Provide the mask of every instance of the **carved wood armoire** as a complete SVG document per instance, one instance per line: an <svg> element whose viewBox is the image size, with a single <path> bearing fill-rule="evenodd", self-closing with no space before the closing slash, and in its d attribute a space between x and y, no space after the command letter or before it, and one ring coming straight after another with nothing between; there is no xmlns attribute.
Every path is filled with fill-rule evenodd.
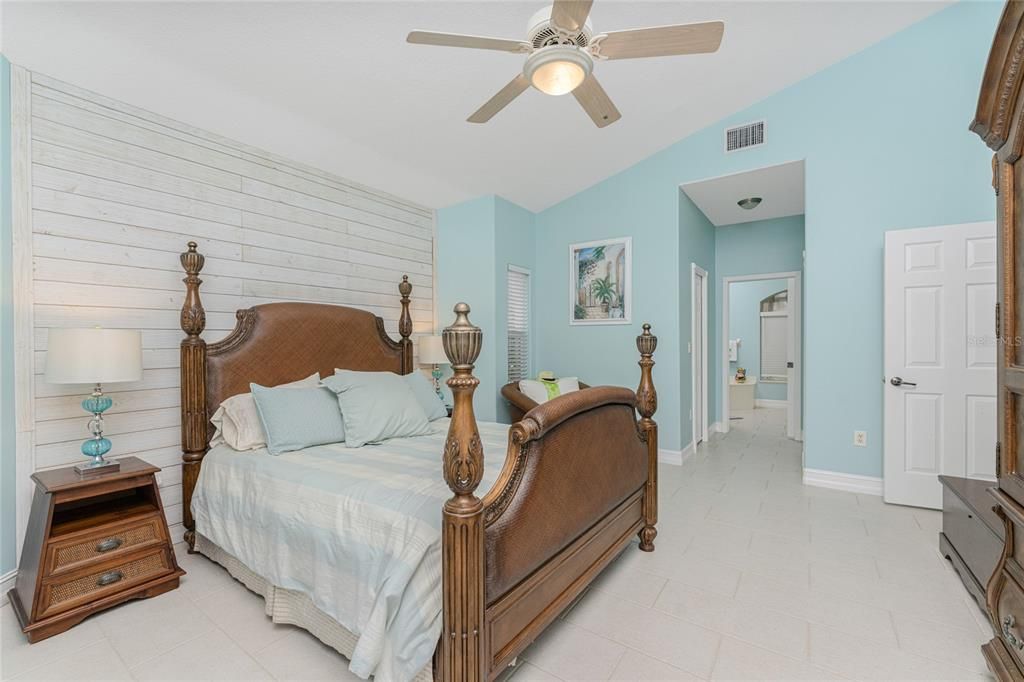
<svg viewBox="0 0 1024 682"><path fill-rule="evenodd" d="M997 199L998 249L998 295L995 313L996 332L1000 342L998 350L998 438L996 449L998 485L990 490L1005 529L1003 552L986 588L986 600L995 635L982 649L990 670L1000 680L1024 680L1024 198L1024 163L1021 159L1024 146L1024 31L1024 2L1012 0L1007 3L997 29L984 75L975 119L971 127L995 153L993 161L993 183Z"/></svg>

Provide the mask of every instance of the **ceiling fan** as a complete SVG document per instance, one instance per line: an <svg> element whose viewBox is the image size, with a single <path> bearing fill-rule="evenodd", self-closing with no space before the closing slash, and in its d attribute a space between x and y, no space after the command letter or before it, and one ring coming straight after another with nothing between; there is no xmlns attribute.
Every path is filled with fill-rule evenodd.
<svg viewBox="0 0 1024 682"><path fill-rule="evenodd" d="M485 123L531 86L546 94L558 96L571 92L596 125L602 128L618 120L621 115L593 74L594 61L708 53L718 51L724 31L724 23L719 21L594 33L588 18L594 0L554 0L554 5L536 12L529 22L526 40L507 39L416 30L408 33L408 43L503 51L528 55L520 73L466 120L473 123Z"/></svg>

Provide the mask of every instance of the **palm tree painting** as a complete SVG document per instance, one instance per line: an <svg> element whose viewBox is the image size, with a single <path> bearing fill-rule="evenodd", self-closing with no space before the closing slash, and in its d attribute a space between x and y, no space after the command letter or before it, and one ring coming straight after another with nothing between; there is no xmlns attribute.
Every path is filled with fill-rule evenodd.
<svg viewBox="0 0 1024 682"><path fill-rule="evenodd" d="M576 325L599 324L625 324L630 322L631 312L631 237L570 245L570 324Z"/></svg>

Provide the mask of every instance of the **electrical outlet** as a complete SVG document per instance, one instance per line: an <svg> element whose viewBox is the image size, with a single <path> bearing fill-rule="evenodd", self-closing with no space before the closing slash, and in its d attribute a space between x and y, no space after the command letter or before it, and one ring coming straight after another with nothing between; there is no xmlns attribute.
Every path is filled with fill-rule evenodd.
<svg viewBox="0 0 1024 682"><path fill-rule="evenodd" d="M860 447L867 447L867 431L855 431L853 438L853 445Z"/></svg>

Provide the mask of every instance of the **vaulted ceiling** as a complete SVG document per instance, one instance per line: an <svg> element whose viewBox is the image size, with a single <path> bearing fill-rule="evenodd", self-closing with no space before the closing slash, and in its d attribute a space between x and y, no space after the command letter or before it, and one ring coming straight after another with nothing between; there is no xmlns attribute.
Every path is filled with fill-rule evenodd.
<svg viewBox="0 0 1024 682"><path fill-rule="evenodd" d="M595 72L622 113L621 122L597 130L571 97L550 97L530 89L486 125L467 124L464 119L522 69L522 55L405 44L405 34L415 28L523 39L528 19L544 2L50 2L4 2L0 48L12 62L141 107L246 142L436 208L492 192L533 210L540 210L623 169L695 131L867 47L942 8L941 2L651 2L597 0L590 17L596 31L721 19L727 22L724 39L717 54L597 63Z"/></svg>

